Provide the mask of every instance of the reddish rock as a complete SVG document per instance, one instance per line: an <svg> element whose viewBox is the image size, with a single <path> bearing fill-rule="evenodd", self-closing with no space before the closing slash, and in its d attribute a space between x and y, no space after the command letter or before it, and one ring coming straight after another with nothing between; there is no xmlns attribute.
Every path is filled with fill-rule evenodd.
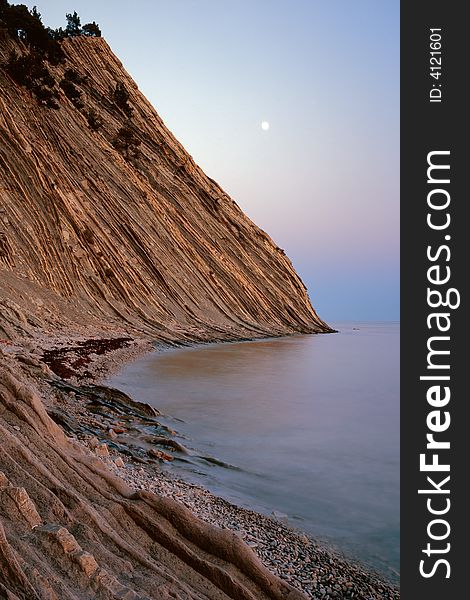
<svg viewBox="0 0 470 600"><path fill-rule="evenodd" d="M61 548L62 551L67 554L81 550L80 546L73 535L69 532L67 528L54 524L47 524L40 527L36 528L36 534Z"/></svg>
<svg viewBox="0 0 470 600"><path fill-rule="evenodd" d="M122 427L112 427L112 429L116 434L120 434L125 433L126 429Z"/></svg>
<svg viewBox="0 0 470 600"><path fill-rule="evenodd" d="M173 456L163 451L151 448L147 451L147 452L150 457L160 460L170 461L175 460Z"/></svg>
<svg viewBox="0 0 470 600"><path fill-rule="evenodd" d="M9 485L9 481L4 473L0 471L0 489L8 486Z"/></svg>
<svg viewBox="0 0 470 600"><path fill-rule="evenodd" d="M91 577L98 569L98 565L93 555L87 552L83 551L78 551L73 557L74 561L76 562L87 577Z"/></svg>
<svg viewBox="0 0 470 600"><path fill-rule="evenodd" d="M38 513L35 505L24 488L20 487L2 487L0 490L0 504L2 511L7 513L10 518L16 517L27 522L30 527L33 528L41 524L42 520Z"/></svg>
<svg viewBox="0 0 470 600"><path fill-rule="evenodd" d="M95 448L95 451L98 456L109 456L109 449L107 444L106 443L102 443Z"/></svg>

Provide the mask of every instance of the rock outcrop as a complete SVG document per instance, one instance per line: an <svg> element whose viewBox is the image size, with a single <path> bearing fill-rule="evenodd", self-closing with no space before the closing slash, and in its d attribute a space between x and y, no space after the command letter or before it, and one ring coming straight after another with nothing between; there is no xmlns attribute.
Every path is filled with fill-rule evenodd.
<svg viewBox="0 0 470 600"><path fill-rule="evenodd" d="M182 505L149 492L135 492L110 473L100 461L76 442L66 437L61 429L47 415L27 365L18 371L18 362L0 349L0 598L28 600L74 600L80 598L126 599L237 600L299 600L304 596L269 573L252 551L233 533L204 524Z"/></svg>
<svg viewBox="0 0 470 600"><path fill-rule="evenodd" d="M79 37L62 41L66 62L50 69L57 82L63 81L73 70L81 98L71 101L58 85L59 109L46 108L0 68L0 339L34 334L37 329L71 330L82 324L145 333L169 340L218 340L329 331L313 310L305 288L282 249L248 219L233 200L212 180L206 176L166 127L103 39ZM0 62L4 65L13 46L21 52L21 43L4 38L0 52ZM128 92L128 101L116 101L115 92L118 83Z"/></svg>

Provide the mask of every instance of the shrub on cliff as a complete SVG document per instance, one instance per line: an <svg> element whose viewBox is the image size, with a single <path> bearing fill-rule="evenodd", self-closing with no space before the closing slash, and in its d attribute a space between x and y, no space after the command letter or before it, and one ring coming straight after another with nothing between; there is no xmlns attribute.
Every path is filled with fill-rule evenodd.
<svg viewBox="0 0 470 600"><path fill-rule="evenodd" d="M64 77L59 84L61 88L64 92L68 99L78 108L83 108L83 103L81 99L81 92L73 82Z"/></svg>
<svg viewBox="0 0 470 600"><path fill-rule="evenodd" d="M119 108L124 111L127 116L131 117L133 113L133 109L131 107L128 102L130 96L125 86L122 82L118 82L113 93L113 97L114 101Z"/></svg>
<svg viewBox="0 0 470 600"><path fill-rule="evenodd" d="M12 53L6 65L6 70L13 79L20 85L25 87L33 93L39 101L52 108L58 108L57 101L57 93L53 90L55 82L42 57L37 52L31 52L22 56Z"/></svg>
<svg viewBox="0 0 470 600"><path fill-rule="evenodd" d="M86 116L89 127L94 131L98 131L102 126L103 124L97 113L93 109L89 109L86 115Z"/></svg>
<svg viewBox="0 0 470 600"><path fill-rule="evenodd" d="M57 98L58 98L57 93L53 90L49 88L39 84L34 84L31 90L39 102L49 108L58 109L60 108Z"/></svg>
<svg viewBox="0 0 470 600"><path fill-rule="evenodd" d="M87 82L87 76L83 76L75 69L69 68L64 71L64 76L60 84L60 86L64 91L66 95L74 104L77 108L82 109L84 104L81 100L82 93L78 87Z"/></svg>
<svg viewBox="0 0 470 600"><path fill-rule="evenodd" d="M141 146L141 140L137 136L134 130L130 126L126 125L119 130L112 142L113 146L128 160L133 157L137 157L139 153L138 146Z"/></svg>
<svg viewBox="0 0 470 600"><path fill-rule="evenodd" d="M71 68L69 68L65 70L64 75L64 79L68 81L77 85L81 85L85 83L87 78L86 76L81 76L79 72L75 69Z"/></svg>

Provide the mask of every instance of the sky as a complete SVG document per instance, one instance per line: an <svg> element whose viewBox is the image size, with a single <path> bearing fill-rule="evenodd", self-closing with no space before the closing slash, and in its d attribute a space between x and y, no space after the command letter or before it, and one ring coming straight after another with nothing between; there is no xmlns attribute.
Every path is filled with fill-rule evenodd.
<svg viewBox="0 0 470 600"><path fill-rule="evenodd" d="M43 20L50 27L65 26L65 13L77 11L83 24L94 20L100 25L104 37L173 133L201 167L227 191L254 222L267 232L286 252L308 288L314 308L327 322L354 321L386 321L399 319L399 0L171 0L99 0L35 0ZM267 131L260 126L263 121L270 123Z"/></svg>

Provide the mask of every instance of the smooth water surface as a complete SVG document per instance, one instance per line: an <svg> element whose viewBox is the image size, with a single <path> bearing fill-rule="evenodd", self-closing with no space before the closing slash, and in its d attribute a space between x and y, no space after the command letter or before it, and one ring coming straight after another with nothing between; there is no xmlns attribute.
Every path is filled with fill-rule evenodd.
<svg viewBox="0 0 470 600"><path fill-rule="evenodd" d="M399 324L336 324L337 334L300 336L260 341L204 346L153 353L129 365L107 383L125 391L136 399L150 403L168 416L164 421L181 434L183 443L195 452L191 463L175 460L170 469L237 503L269 514L273 510L287 514L290 523L396 579L399 566ZM224 468L197 456L213 457L236 468Z"/></svg>

